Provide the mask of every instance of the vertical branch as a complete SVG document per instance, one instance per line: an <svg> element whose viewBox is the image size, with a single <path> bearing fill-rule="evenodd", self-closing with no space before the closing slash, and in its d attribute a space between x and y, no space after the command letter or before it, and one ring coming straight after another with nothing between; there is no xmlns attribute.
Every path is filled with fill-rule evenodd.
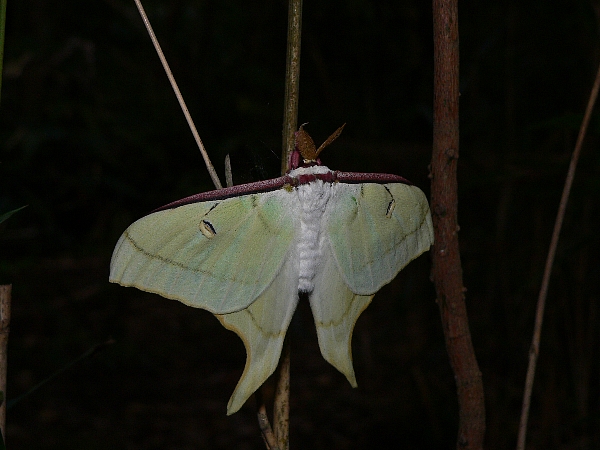
<svg viewBox="0 0 600 450"><path fill-rule="evenodd" d="M472 344L467 318L458 241L457 204L457 182L456 171L459 152L459 109L458 105L459 91L459 45L457 0L433 0L434 68L434 115L431 199L435 239L432 255L432 271L447 349L457 385L459 409L459 427L457 441L457 449L482 449L485 429L485 412L482 381Z"/></svg>
<svg viewBox="0 0 600 450"><path fill-rule="evenodd" d="M281 170L282 176L288 169L288 162L289 156L294 148L294 132L297 130L299 93L301 37L302 13L302 0L289 0L288 7L288 25L287 48L286 75L284 106L284 115L282 143L282 165Z"/></svg>
<svg viewBox="0 0 600 450"><path fill-rule="evenodd" d="M298 115L300 64L301 38L302 10L302 0L289 0L288 7L288 24L285 91L284 106L284 116L282 136L282 160L281 175L285 174L288 169L289 156L294 149L295 139L294 133L297 129ZM288 335L285 340L279 367L279 375L274 404L274 433L280 450L287 450L289 446L289 407L290 385L290 339Z"/></svg>
<svg viewBox="0 0 600 450"><path fill-rule="evenodd" d="M4 441L6 436L5 428L6 422L6 385L7 363L7 347L9 331L11 306L11 293L12 285L0 285L0 392L2 393L2 397L0 407L0 428Z"/></svg>
<svg viewBox="0 0 600 450"><path fill-rule="evenodd" d="M282 158L281 175L285 174L289 168L288 166L289 156L294 149L295 141L294 133L297 129L298 113L299 85L301 38L302 0L289 0L288 7L288 23L286 73L284 108L284 117L282 135ZM289 406L290 384L290 345L288 336L284 341L278 372L278 379L274 403L274 431L271 430L261 393L257 392L259 424L261 428L267 449L274 449L287 450L289 446Z"/></svg>
<svg viewBox="0 0 600 450"><path fill-rule="evenodd" d="M524 392L517 444L517 450L523 450L525 446L528 418L536 366L538 356L545 305L551 273L561 229L574 176L582 145L592 113L600 88L600 67L599 67L579 132L578 138L571 159L561 198L547 257L541 286L537 302L534 330L532 342L529 352L529 360Z"/></svg>

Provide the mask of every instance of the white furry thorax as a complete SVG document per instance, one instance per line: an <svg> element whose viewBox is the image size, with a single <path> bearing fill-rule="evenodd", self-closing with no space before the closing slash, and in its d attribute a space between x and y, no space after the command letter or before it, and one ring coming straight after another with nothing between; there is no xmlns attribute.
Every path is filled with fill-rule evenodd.
<svg viewBox="0 0 600 450"><path fill-rule="evenodd" d="M297 243L297 251L299 266L299 278L298 291L310 293L314 288L314 278L321 263L323 247L325 239L322 233L322 219L332 192L332 184L319 180L300 185L295 188L298 198L298 210L300 214L300 232ZM326 166L312 166L310 167L301 167L292 171L288 174L293 177L310 174L323 174L331 171Z"/></svg>
<svg viewBox="0 0 600 450"><path fill-rule="evenodd" d="M291 170L288 174L290 177L295 178L301 175L318 174L325 174L332 171L328 167L321 165L314 165L316 166L301 167Z"/></svg>

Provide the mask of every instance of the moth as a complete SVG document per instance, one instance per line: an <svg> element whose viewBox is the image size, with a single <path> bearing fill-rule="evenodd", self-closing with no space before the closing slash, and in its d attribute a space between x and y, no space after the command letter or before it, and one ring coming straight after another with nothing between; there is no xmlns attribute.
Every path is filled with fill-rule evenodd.
<svg viewBox="0 0 600 450"><path fill-rule="evenodd" d="M351 357L351 336L357 319L379 289L390 281L412 260L429 249L433 242L433 231L428 202L422 191L398 175L333 171L321 164L319 153L340 134L343 125L317 149L312 139L302 127L296 134L296 148L290 157L288 173L281 177L198 194L168 204L133 223L120 237L111 259L110 281L158 294L212 312L225 327L237 333L244 342L247 354L244 371L227 405L227 415L235 413L276 369L287 329L302 292L308 296L316 327L322 357L344 374L353 387L357 386Z"/></svg>

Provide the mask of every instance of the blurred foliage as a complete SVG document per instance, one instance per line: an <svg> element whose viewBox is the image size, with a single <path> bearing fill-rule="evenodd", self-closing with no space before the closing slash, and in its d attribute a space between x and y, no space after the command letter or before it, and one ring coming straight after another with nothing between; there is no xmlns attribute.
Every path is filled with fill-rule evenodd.
<svg viewBox="0 0 600 450"><path fill-rule="evenodd" d="M118 338L116 347L10 412L7 439L17 448L262 448L251 407L227 420L224 415L226 401L244 364L241 343L209 316L166 300L107 284L109 256L119 235L134 220L162 204L212 187L200 156L132 1L75 1L24 0L9 3L0 125L0 212L31 205L2 226L0 237L0 283L14 283L8 397L16 396L109 334ZM540 0L484 2L460 2L461 82L460 234L464 277L474 343L483 374L488 413L488 448L505 448L514 446L537 292L564 178L600 56L598 0ZM431 3L416 1L331 0L304 4L299 120L319 143L342 123L348 123L342 136L322 156L329 167L351 171L383 171L401 174L428 191L427 168L431 143L432 81ZM405 448L452 448L456 430L456 401L425 257L415 262L377 298L358 323L353 344L360 390L353 392L319 356L314 339L296 330L297 347L292 379L292 442L300 448L371 448L387 438L402 439ZM277 175L280 151L287 10L285 1L146 0L145 6L204 142L220 174L226 152L232 155L235 183ZM600 447L600 343L599 278L600 117L597 112L590 126L567 213L551 286L533 402L529 441L533 448L591 449ZM308 311L300 323L312 330Z"/></svg>
<svg viewBox="0 0 600 450"><path fill-rule="evenodd" d="M27 206L23 206L23 207L18 208L7 212L2 214L0 214L0 224L12 216L13 214L26 207Z"/></svg>

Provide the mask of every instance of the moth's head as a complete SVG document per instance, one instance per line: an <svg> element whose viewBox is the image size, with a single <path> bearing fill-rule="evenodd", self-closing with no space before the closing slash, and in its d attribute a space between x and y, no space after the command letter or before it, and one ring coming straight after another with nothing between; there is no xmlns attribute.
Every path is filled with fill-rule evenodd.
<svg viewBox="0 0 600 450"><path fill-rule="evenodd" d="M340 127L330 136L329 136L317 150L313 140L308 133L302 128L307 124L303 124L295 134L295 147L290 156L289 166L289 170L293 170L299 167L307 167L315 165L321 165L321 161L318 157L321 151L335 140L341 133L345 125L345 123Z"/></svg>

